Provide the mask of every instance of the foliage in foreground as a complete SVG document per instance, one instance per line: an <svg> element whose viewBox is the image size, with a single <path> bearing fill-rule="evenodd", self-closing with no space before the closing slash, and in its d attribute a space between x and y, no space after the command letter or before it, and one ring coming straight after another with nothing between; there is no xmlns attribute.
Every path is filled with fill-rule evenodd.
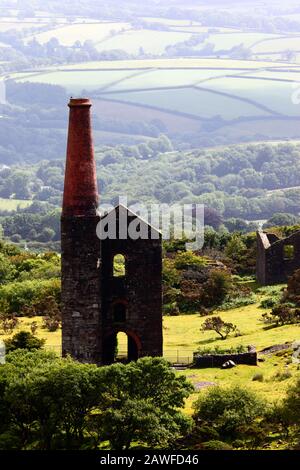
<svg viewBox="0 0 300 470"><path fill-rule="evenodd" d="M194 419L198 424L208 426L215 430L218 436L224 440L228 439L238 438L242 428L253 424L253 422L259 421L263 415L266 405L262 400L248 390L236 386L228 389L224 389L220 387L211 387L206 394L200 396L195 405Z"/></svg>
<svg viewBox="0 0 300 470"><path fill-rule="evenodd" d="M62 359L49 352L17 350L7 355L7 364L0 366L0 449L96 449L105 443L109 443L109 448L117 450L128 449L133 442L148 446L167 447L179 437L190 429L191 422L180 410L193 388L184 377L177 377L163 358L144 358L127 365L117 364L100 368L94 365L79 363L69 358Z"/></svg>

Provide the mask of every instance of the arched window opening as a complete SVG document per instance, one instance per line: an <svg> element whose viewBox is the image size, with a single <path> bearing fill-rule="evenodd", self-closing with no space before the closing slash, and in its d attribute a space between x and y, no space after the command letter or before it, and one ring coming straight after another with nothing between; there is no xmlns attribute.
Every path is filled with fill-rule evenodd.
<svg viewBox="0 0 300 470"><path fill-rule="evenodd" d="M116 350L115 361L127 363L127 362L134 361L138 359L138 350L137 345L134 339L129 335L120 331L117 335L116 344Z"/></svg>
<svg viewBox="0 0 300 470"><path fill-rule="evenodd" d="M292 245L284 245L284 259L287 260L293 260L294 258L294 246Z"/></svg>
<svg viewBox="0 0 300 470"><path fill-rule="evenodd" d="M106 337L104 341L103 355L105 364L111 364L117 362L127 363L132 361L136 361L139 357L139 353L141 346L139 340L135 335L121 331L116 331Z"/></svg>
<svg viewBox="0 0 300 470"><path fill-rule="evenodd" d="M126 261L124 255L120 254L118 254L114 256L113 261L113 276L116 277L124 277L126 273Z"/></svg>
<svg viewBox="0 0 300 470"><path fill-rule="evenodd" d="M121 323L126 321L126 311L127 309L125 304L120 302L119 302L115 304L113 308L113 318L114 322L116 322Z"/></svg>

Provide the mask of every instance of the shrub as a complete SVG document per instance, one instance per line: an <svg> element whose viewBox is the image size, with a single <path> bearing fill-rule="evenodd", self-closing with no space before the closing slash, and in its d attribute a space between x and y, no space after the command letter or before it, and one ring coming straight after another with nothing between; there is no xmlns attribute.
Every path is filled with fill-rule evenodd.
<svg viewBox="0 0 300 470"><path fill-rule="evenodd" d="M208 389L207 392L201 395L194 405L195 411L193 416L197 426L201 426L205 425L210 426L218 432L221 439L241 438L240 431L242 427L250 425L253 421L260 420L264 415L266 408L266 404L252 392L246 389L235 386L229 388L213 387Z"/></svg>
<svg viewBox="0 0 300 470"><path fill-rule="evenodd" d="M298 377L296 382L288 390L287 395L280 406L281 407L281 411L284 415L285 423L289 423L291 425L296 425L296 430L299 434L300 428L300 378Z"/></svg>
<svg viewBox="0 0 300 470"><path fill-rule="evenodd" d="M200 355L221 354L235 354L244 353L248 352L248 347L247 347L243 345L239 345L237 346L233 346L229 348L223 348L219 346L201 348L196 352Z"/></svg>
<svg viewBox="0 0 300 470"><path fill-rule="evenodd" d="M262 316L265 323L273 324L277 326L280 326L288 324L292 324L300 322L300 309L296 309L287 304L282 304L273 308L270 314L263 314Z"/></svg>
<svg viewBox="0 0 300 470"><path fill-rule="evenodd" d="M283 370L285 371L277 371L272 378L273 381L283 381L291 378L292 377L292 373L288 370Z"/></svg>
<svg viewBox="0 0 300 470"><path fill-rule="evenodd" d="M236 308L247 306L256 303L257 299L255 294L250 294L252 295L242 296L238 296L227 301L221 304L221 306L217 309L221 309L222 311L231 310L231 309Z"/></svg>
<svg viewBox="0 0 300 470"><path fill-rule="evenodd" d="M46 340L35 337L32 333L24 331L20 331L11 338L10 339L4 340L6 348L6 353L19 349L25 349L30 351L34 350L41 349Z"/></svg>
<svg viewBox="0 0 300 470"><path fill-rule="evenodd" d="M253 376L252 381L264 382L262 381L264 381L264 377L262 373L257 373Z"/></svg>
<svg viewBox="0 0 300 470"><path fill-rule="evenodd" d="M205 296L203 296L203 302L205 306L218 305L223 302L230 291L232 287L232 279L230 273L224 270L219 269L215 269L209 272L209 278L203 287L205 292Z"/></svg>
<svg viewBox="0 0 300 470"><path fill-rule="evenodd" d="M260 304L260 307L265 309L269 308L273 308L278 303L278 299L271 298L267 298L267 299L262 300Z"/></svg>
<svg viewBox="0 0 300 470"><path fill-rule="evenodd" d="M8 315L10 316L5 316L5 317L1 319L1 325L4 332L4 334L11 334L18 325L19 323L19 321L17 317L13 315Z"/></svg>
<svg viewBox="0 0 300 470"><path fill-rule="evenodd" d="M43 326L50 332L55 332L60 326L60 322L59 318L55 317L48 316L44 316L43 319Z"/></svg>
<svg viewBox="0 0 300 470"><path fill-rule="evenodd" d="M232 446L222 441L215 440L211 440L203 443L202 446L204 450L217 451L232 450Z"/></svg>
<svg viewBox="0 0 300 470"><path fill-rule="evenodd" d="M0 298L6 301L9 307L8 308L9 312L21 316L27 313L28 315L28 309L34 310L33 306L37 304L47 297L51 296L55 298L58 303L60 302L60 279L50 279L48 280L33 280L21 282L14 282L0 287ZM35 314L35 311L31 312Z"/></svg>
<svg viewBox="0 0 300 470"><path fill-rule="evenodd" d="M207 260L204 258L195 254L191 251L185 251L187 252L178 253L175 258L175 262L174 264L175 268L179 270L184 269L197 269L207 265Z"/></svg>
<svg viewBox="0 0 300 470"><path fill-rule="evenodd" d="M176 316L180 315L180 311L178 305L176 301L169 303L163 305L163 314L166 315L172 316Z"/></svg>
<svg viewBox="0 0 300 470"><path fill-rule="evenodd" d="M36 332L38 328L38 325L36 321L33 321L30 326L31 333L34 335Z"/></svg>

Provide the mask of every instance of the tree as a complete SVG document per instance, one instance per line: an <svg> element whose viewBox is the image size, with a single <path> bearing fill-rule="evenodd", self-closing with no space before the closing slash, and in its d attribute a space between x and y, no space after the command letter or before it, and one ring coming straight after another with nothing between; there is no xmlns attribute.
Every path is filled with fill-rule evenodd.
<svg viewBox="0 0 300 470"><path fill-rule="evenodd" d="M236 233L234 233L231 238L228 242L226 246L225 253L228 257L235 261L239 261L242 256L246 253L247 248L240 235Z"/></svg>
<svg viewBox="0 0 300 470"><path fill-rule="evenodd" d="M0 285L12 280L15 276L16 272L14 265L10 262L9 258L4 255L5 254L0 253Z"/></svg>
<svg viewBox="0 0 300 470"><path fill-rule="evenodd" d="M144 358L127 365L118 364L100 368L95 365L78 363L70 358L60 358L46 351L31 351L18 349L7 354L7 361L0 369L0 448L37 449L66 449L97 448L104 441L109 440L111 448L119 450L129 448L133 440L146 445L167 446L191 428L191 420L180 412L185 400L194 389L184 376L178 377L165 360L158 358Z"/></svg>
<svg viewBox="0 0 300 470"><path fill-rule="evenodd" d="M263 228L266 228L280 226L290 226L298 224L300 220L299 217L295 216L296 215L285 213L275 213L263 226Z"/></svg>
<svg viewBox="0 0 300 470"><path fill-rule="evenodd" d="M246 428L257 422L260 422L266 411L266 403L253 393L244 388L236 386L230 388L214 387L210 388L205 394L201 394L194 406L195 411L193 417L197 427L208 426L215 430L222 440L237 438L242 439L241 429Z"/></svg>
<svg viewBox="0 0 300 470"><path fill-rule="evenodd" d="M101 437L110 441L111 449L119 451L129 449L133 438L136 442L140 442L152 446L167 446L174 437L172 431L175 431L174 424L169 422L168 416L162 416L160 408L148 399L126 399L116 409L113 405L100 415L94 414L89 417L89 427L90 431L95 432L100 431Z"/></svg>
<svg viewBox="0 0 300 470"><path fill-rule="evenodd" d="M222 340L225 340L231 332L236 332L237 328L234 324L225 322L220 318L222 317L210 317L212 318L207 318L203 324L201 330L205 332L206 331L214 331L220 336Z"/></svg>
<svg viewBox="0 0 300 470"><path fill-rule="evenodd" d="M142 443L149 445L166 446L175 441L181 434L185 434L191 426L191 421L178 410L183 407L185 398L193 391L193 387L181 376L177 377L174 371L170 369L169 364L164 359L146 357L125 366L121 364L113 365L104 369L105 373L103 380L108 392L103 394L100 406L102 411L99 421L99 426L103 428L103 438L109 440L114 449L120 450L129 448L132 442L137 440ZM149 428L137 426L142 420L147 421ZM139 403L138 408L131 410L127 409L130 404ZM121 427L127 429L126 433L120 432ZM146 410L149 415L142 417ZM157 429L156 436L154 430L155 425Z"/></svg>

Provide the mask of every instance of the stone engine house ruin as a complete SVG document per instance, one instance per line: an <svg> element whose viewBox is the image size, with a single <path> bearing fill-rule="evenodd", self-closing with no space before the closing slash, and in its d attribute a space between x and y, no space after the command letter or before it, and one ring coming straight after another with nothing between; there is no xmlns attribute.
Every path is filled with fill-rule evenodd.
<svg viewBox="0 0 300 470"><path fill-rule="evenodd" d="M116 223L116 238L99 239L96 231L101 218L98 212L98 194L90 115L91 102L87 99L71 99L69 105L70 111L63 204L61 221L62 301L63 305L62 324L62 345L63 355L69 354L74 358L83 362L100 364L108 364L114 362L117 343L117 334L122 331L128 335L128 361L144 356L161 356L163 344L162 333L162 247L161 234L135 214L120 204L109 216L115 215ZM141 231L151 233L151 237L142 237L135 239L121 236L126 222L126 230L132 222L140 226ZM115 256L123 261L123 271L115 273Z"/></svg>
<svg viewBox="0 0 300 470"><path fill-rule="evenodd" d="M287 282L288 277L294 273L294 271L300 268L300 231L296 232L288 237L281 240L277 235L270 233L259 231L257 234L257 259L256 272L258 282L262 285L269 285Z"/></svg>

